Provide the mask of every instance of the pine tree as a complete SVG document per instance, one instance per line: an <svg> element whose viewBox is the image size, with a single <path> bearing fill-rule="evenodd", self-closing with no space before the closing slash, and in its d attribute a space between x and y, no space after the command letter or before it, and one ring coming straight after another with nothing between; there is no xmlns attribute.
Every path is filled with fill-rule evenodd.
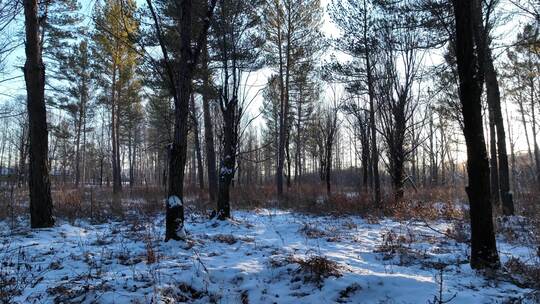
<svg viewBox="0 0 540 304"><path fill-rule="evenodd" d="M260 20L256 9L260 2L256 1L247 2L242 0L220 0L215 12L214 25L211 32L212 38L211 48L215 53L216 60L220 65L220 71L223 76L221 81L218 85L219 103L223 121L222 154L220 162L218 188L217 217L222 220L230 217L230 187L235 175L240 137L240 123L243 116L244 97L241 91L245 75L260 68L259 51L263 41L259 33Z"/></svg>
<svg viewBox="0 0 540 304"><path fill-rule="evenodd" d="M482 124L481 96L482 76L482 71L478 69L478 56L475 51L473 20L473 10L471 0L454 0L456 54L460 87L460 96L464 125L464 133L467 149L467 162L468 182L467 193L470 203L471 237L471 256L470 261L471 267L476 269L491 268L498 268L500 264L496 246L495 236L492 215L492 207L490 197L489 167Z"/></svg>
<svg viewBox="0 0 540 304"><path fill-rule="evenodd" d="M147 1L154 24L154 29L163 55L165 80L168 81L169 91L174 101L174 133L170 151L168 194L166 214L166 233L165 240L180 240L184 238L184 208L183 204L184 190L183 184L184 180L185 166L187 159L187 145L189 113L189 105L192 92L192 83L196 66L208 33L208 29L213 16L217 0L213 0L207 5L202 5L202 13L196 23L194 16L194 4L192 0L184 0L180 3L180 9L169 13L173 18L178 30L176 33L178 38L180 48L178 53L173 53L174 49L167 44L165 38L165 32L151 0ZM194 24L199 25L198 34L194 40ZM172 55L177 55L174 65Z"/></svg>
<svg viewBox="0 0 540 304"><path fill-rule="evenodd" d="M314 49L321 45L322 37L320 30L322 19L322 9L319 0L267 0L262 13L263 25L265 32L267 56L271 66L277 70L280 94L279 128L276 173L277 196L282 196L285 161L285 157L289 155L288 185L290 187L290 171L289 132L291 124L290 118L291 102L291 83L295 72L300 66L302 60L309 61L315 53Z"/></svg>
<svg viewBox="0 0 540 304"><path fill-rule="evenodd" d="M106 99L106 104L110 110L111 139L113 182L113 193L119 193L122 188L122 166L120 158L120 145L121 115L129 105L129 94L135 81L135 72L140 59L135 47L134 38L138 35L139 25L134 15L136 8L134 1L108 0L102 5L96 6L94 17L96 28L93 38L96 43L96 60L99 64L99 73L102 77L100 81L103 89L102 93Z"/></svg>
<svg viewBox="0 0 540 304"><path fill-rule="evenodd" d="M381 187L379 173L379 157L376 120L375 112L376 110L374 66L375 68L375 55L378 49L378 42L376 36L378 32L376 25L378 13L375 1L365 0L359 1L348 0L344 1L334 1L330 7L330 14L333 20L344 35L334 43L338 49L352 57L351 62L344 64L338 64L335 68L336 71L348 80L348 90L357 94L367 94L369 102L369 124L371 164L371 174L373 177L373 197L376 204L380 203L381 199Z"/></svg>
<svg viewBox="0 0 540 304"><path fill-rule="evenodd" d="M59 74L56 78L62 82L62 90L57 95L55 102L56 106L66 111L73 122L73 126L75 137L75 158L74 162L75 176L75 184L77 188L81 181L81 160L86 142L87 124L92 111L91 100L91 94L93 87L95 77L92 70L92 55L89 49L87 40L83 40L70 48L72 49L62 56L59 65Z"/></svg>
<svg viewBox="0 0 540 304"><path fill-rule="evenodd" d="M45 67L42 57L42 43L40 35L39 9L37 0L27 0L23 1L25 19L26 47L25 45L26 60L24 68L24 73L27 92L27 106L29 121L30 147L29 155L30 159L29 181L31 226L34 228L50 227L54 225L54 220L52 214L53 207L50 186L48 160L48 140L47 123L45 101Z"/></svg>

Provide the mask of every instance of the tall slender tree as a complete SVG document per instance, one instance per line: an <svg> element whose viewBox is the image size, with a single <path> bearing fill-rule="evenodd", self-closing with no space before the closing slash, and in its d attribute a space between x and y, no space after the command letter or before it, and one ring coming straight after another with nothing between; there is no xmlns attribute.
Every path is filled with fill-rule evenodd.
<svg viewBox="0 0 540 304"><path fill-rule="evenodd" d="M54 225L54 221L52 211L53 206L50 187L48 160L48 141L47 120L44 90L45 92L45 67L42 57L42 37L40 37L40 21L38 0L24 0L25 30L26 43L25 47L26 61L24 67L24 74L27 91L27 107L29 123L29 127L30 147L29 151L30 161L29 182L31 226L34 228L50 227Z"/></svg>
<svg viewBox="0 0 540 304"><path fill-rule="evenodd" d="M184 0L173 3L180 12L177 20L180 48L174 64L170 56L169 47L166 43L161 21L156 12L151 0L147 0L154 24L156 34L163 56L165 75L174 103L174 119L173 138L170 150L169 167L168 197L166 207L166 231L165 240L184 240L184 208L183 204L184 190L183 184L184 180L185 166L187 159L187 143L189 115L189 105L192 92L192 83L195 68L202 50L214 12L217 0L211 0L209 4L204 0L202 2L198 1L197 4L203 4L203 13L197 18L193 17L194 9L193 0ZM193 27L194 21L198 21L199 27L198 36L194 39Z"/></svg>
<svg viewBox="0 0 540 304"><path fill-rule="evenodd" d="M506 135L501 107L501 100L498 77L494 62L490 44L490 34L494 22L491 18L497 1L493 0L488 1L485 11L481 0L474 0L474 15L475 41L478 47L478 51L479 65L484 74L487 100L489 111L491 149L492 149L491 157L492 171L492 191L499 191L495 192L494 203L499 202L499 195L502 202L502 210L505 215L514 215L514 209L513 198L510 189L510 177L507 151L506 148Z"/></svg>
<svg viewBox="0 0 540 304"><path fill-rule="evenodd" d="M376 102L374 69L375 65L375 55L377 48L378 42L375 36L377 35L376 24L377 9L375 1L365 0L360 1L350 0L344 1L334 1L330 7L330 14L333 20L342 31L343 35L335 44L341 51L351 56L352 60L345 64L341 64L336 67L337 72L344 76L349 91L359 94L366 94L368 97L369 119L369 127L371 163L370 170L373 177L373 200L378 204L381 200L381 184L379 170L379 155L377 134L376 113L377 106Z"/></svg>
<svg viewBox="0 0 540 304"><path fill-rule="evenodd" d="M260 68L260 49L262 42L259 32L260 19L257 13L257 6L262 3L258 1L247 2L240 0L220 0L216 12L212 29L213 42L212 46L216 53L220 73L218 89L219 95L219 101L223 122L222 154L220 162L217 205L217 218L222 219L230 218L230 186L235 175L240 133L239 128L244 109L244 103L241 84L245 79L247 73Z"/></svg>
<svg viewBox="0 0 540 304"><path fill-rule="evenodd" d="M129 91L135 77L135 70L139 61L139 55L135 49L132 37L137 36L140 27L134 16L136 7L134 0L108 0L101 6L97 6L94 16L96 27L94 38L96 42L96 53L100 67L101 84L103 88L103 98L110 111L111 154L113 182L113 192L118 194L122 189L122 171L120 134L122 125L121 114L129 103Z"/></svg>
<svg viewBox="0 0 540 304"><path fill-rule="evenodd" d="M314 55L313 49L321 39L320 27L322 23L322 8L319 0L266 0L262 15L266 39L266 45L268 61L277 71L280 94L280 107L278 145L276 171L276 185L278 198L283 195L284 173L286 162L286 157L289 153L290 113L291 82L294 74L302 60L310 60L309 55ZM290 187L290 169L288 169L288 183Z"/></svg>
<svg viewBox="0 0 540 304"><path fill-rule="evenodd" d="M474 10L472 1L466 0L453 0L455 18L456 48L456 54L459 78L459 90L464 126L464 133L467 149L467 161L468 185L466 189L470 204L471 236L471 256L470 261L471 267L476 269L489 268L496 268L500 266L496 245L492 214L492 206L490 196L490 190L489 167L482 123L481 97L483 72L478 66L478 55L474 49L478 50L478 46L475 47L473 18Z"/></svg>

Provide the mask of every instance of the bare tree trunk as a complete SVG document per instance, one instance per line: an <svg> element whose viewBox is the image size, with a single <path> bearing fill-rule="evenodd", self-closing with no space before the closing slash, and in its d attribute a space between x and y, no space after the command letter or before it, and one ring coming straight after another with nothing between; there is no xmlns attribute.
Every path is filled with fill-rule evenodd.
<svg viewBox="0 0 540 304"><path fill-rule="evenodd" d="M190 63L193 59L191 46L192 40L192 18L193 0L182 0L181 4L180 29L180 59L178 63L178 68L176 80L174 98L175 107L174 116L174 132L172 145L170 149L169 159L168 182L168 196L166 214L166 231L165 242L171 239L180 240L184 238L184 183L185 167L187 159L187 147L189 103L191 95L192 83L192 68L190 68Z"/></svg>
<svg viewBox="0 0 540 304"><path fill-rule="evenodd" d="M192 94L191 99L191 104L193 120L193 131L195 144L195 148L197 163L197 174L199 186L200 189L204 189L204 172L201 152L201 148L199 136L199 125L197 117L197 111L195 107L194 94Z"/></svg>
<svg viewBox="0 0 540 304"><path fill-rule="evenodd" d="M193 0L182 0L180 18L180 45L179 58L176 71L173 71L172 66L164 40L160 22L150 0L146 0L153 19L159 42L165 61L165 66L170 85L170 90L174 100L175 110L174 132L172 145L170 149L168 185L168 197L166 207L166 241L171 239L180 240L184 238L184 226L183 185L187 152L187 137L188 133L187 126L189 111L189 103L192 87L192 76L200 54L207 37L208 30L217 0L211 0L205 15L201 18L202 22L198 40L195 48L192 47L192 18Z"/></svg>
<svg viewBox="0 0 540 304"><path fill-rule="evenodd" d="M483 23L482 1L476 0L475 18L476 36L480 61L480 65L484 73L486 85L487 100L489 109L490 131L491 159L491 164L492 170L498 170L491 174L492 180L492 190L495 200L493 203L497 204L499 201L499 193L502 200L502 207L504 215L514 215L514 209L513 198L510 189L510 184L508 158L506 147L506 136L501 106L500 90L496 71L493 62L492 54L489 41L489 24L485 25Z"/></svg>
<svg viewBox="0 0 540 304"><path fill-rule="evenodd" d="M30 145L29 154L30 158L29 183L31 228L37 228L50 227L54 225L54 220L52 214L53 205L52 200L50 186L48 162L48 136L44 93L45 81L45 67L43 63L41 46L39 33L38 0L23 0L25 20L26 46L25 49L26 59L24 70L25 81L27 90L27 105L29 120L29 127Z"/></svg>
<svg viewBox="0 0 540 304"><path fill-rule="evenodd" d="M113 66L112 74L111 97L111 133L112 155L112 164L113 186L113 193L116 194L121 192L121 181L119 163L118 137L117 122L118 118L117 107L116 80L117 74L117 70L115 66Z"/></svg>
<svg viewBox="0 0 540 304"><path fill-rule="evenodd" d="M537 136L538 134L536 126L537 126L536 119L536 113L534 95L534 80L535 79L531 78L531 107L532 129L532 136L534 153L535 167L536 168L535 173L536 180L538 185L540 185L540 152L537 140Z"/></svg>
<svg viewBox="0 0 540 304"><path fill-rule="evenodd" d="M372 181L371 170L370 171L371 166L369 161L371 157L370 153L369 138L369 128L366 123L364 126L360 128L361 148L362 149L361 154L361 158L363 181L363 188L365 192L367 188ZM365 123L368 119L364 119L361 123Z"/></svg>
<svg viewBox="0 0 540 304"><path fill-rule="evenodd" d="M509 127L508 133L509 135L509 141L511 152L510 150L511 160L511 178L512 186L515 190L517 186L516 173L516 162L515 147L515 143L513 137L508 111L508 107L505 107L507 124Z"/></svg>
<svg viewBox="0 0 540 304"><path fill-rule="evenodd" d="M17 170L17 185L20 189L26 181L26 165L28 150L28 143L29 137L26 125L22 125L21 136L19 146L19 162Z"/></svg>
<svg viewBox="0 0 540 304"><path fill-rule="evenodd" d="M492 216L492 208L490 196L489 163L487 159L487 154L482 124L481 95L481 81L482 76L477 69L477 58L475 54L473 17L473 3L469 0L453 0L454 7L456 30L456 54L460 86L459 92L462 109L465 136L467 148L467 166L469 186L466 188L470 203L471 239L471 267L475 269L488 268L498 268L500 264L497 251Z"/></svg>
<svg viewBox="0 0 540 304"><path fill-rule="evenodd" d="M294 179L296 184L298 185L301 174L300 170L302 165L301 161L302 139L302 106L303 100L302 89L300 86L299 98L297 110L297 116L296 127L297 131L296 138L295 161L295 168Z"/></svg>
<svg viewBox="0 0 540 304"><path fill-rule="evenodd" d="M490 180L491 194L492 204L496 206L499 202L499 173L497 155L497 143L495 126L493 116L493 110L489 108L489 122L490 144L489 143L490 151L490 156L489 160L490 164Z"/></svg>
<svg viewBox="0 0 540 304"><path fill-rule="evenodd" d="M223 147L223 156L220 163L218 200L217 205L217 218L223 220L231 217L230 208L230 189L235 173L237 141L237 122L236 124L237 100L234 96L232 101L225 101L227 104L222 110L224 122Z"/></svg>
<svg viewBox="0 0 540 304"><path fill-rule="evenodd" d="M203 107L204 130L205 142L206 164L207 169L209 196L211 201L215 201L217 196L217 190L218 186L216 168L216 157L214 147L214 140L213 127L210 109L210 85L208 65L208 56L207 41L205 40L202 51L202 60L201 64L205 70L203 76L203 91L202 95Z"/></svg>
<svg viewBox="0 0 540 304"><path fill-rule="evenodd" d="M522 124L524 129L525 137L527 143L528 153L529 159L531 166L535 163L532 152L531 146L527 124L525 116L525 108L523 104L523 100L521 98L521 93L518 99L519 112L520 112Z"/></svg>
<svg viewBox="0 0 540 304"><path fill-rule="evenodd" d="M86 183L86 134L86 107L84 107L83 118L83 134L82 153L82 172L81 181L83 186L83 188Z"/></svg>
<svg viewBox="0 0 540 304"><path fill-rule="evenodd" d="M375 116L375 106L374 101L375 97L374 86L374 81L372 73L371 56L369 48L366 44L365 47L365 55L366 65L367 81L369 100L370 123L371 137L371 154L372 158L371 161L372 165L371 169L373 178L374 188L374 198L375 204L380 204L381 200L380 180L378 164L379 160L379 155L377 145L377 134ZM367 33L368 27L368 23L366 14L364 14L363 26L364 30L363 35L364 41L368 41ZM364 10L367 8L365 0L363 2Z"/></svg>
<svg viewBox="0 0 540 304"><path fill-rule="evenodd" d="M77 124L76 129L76 133L75 154L75 187L79 188L80 178L80 146L82 127L83 110L79 107L79 112Z"/></svg>
<svg viewBox="0 0 540 304"><path fill-rule="evenodd" d="M327 145L325 168L324 167L325 173L325 178L327 194L329 197L331 194L331 180L332 160L332 152L333 146L332 142L328 142Z"/></svg>
<svg viewBox="0 0 540 304"><path fill-rule="evenodd" d="M286 145L285 145L287 165L287 169L286 182L287 188L288 190L291 186L291 173L292 173L291 169L291 165L290 146L289 141L290 137L291 136L287 135Z"/></svg>
<svg viewBox="0 0 540 304"><path fill-rule="evenodd" d="M134 138L136 135L136 131L130 130L129 134L130 133L128 141L128 152L129 174L129 183L130 187L133 187L135 182L135 177L134 173L135 169L135 153L136 139Z"/></svg>
<svg viewBox="0 0 540 304"><path fill-rule="evenodd" d="M430 156L429 154L430 163L429 184L432 185L438 185L438 171L436 157L436 152L434 148L435 137L436 133L434 129L433 113L430 109L429 128L429 142Z"/></svg>
<svg viewBox="0 0 540 304"><path fill-rule="evenodd" d="M285 126L287 118L286 110L286 91L284 77L284 73L285 65L283 57L283 51L281 42L278 43L279 67L280 98L279 132L278 139L278 153L276 173L277 193L278 197L283 197L283 174L285 158L285 148L286 140L285 135L286 131ZM279 39L277 40L281 41L282 37L282 29L281 24L278 25Z"/></svg>

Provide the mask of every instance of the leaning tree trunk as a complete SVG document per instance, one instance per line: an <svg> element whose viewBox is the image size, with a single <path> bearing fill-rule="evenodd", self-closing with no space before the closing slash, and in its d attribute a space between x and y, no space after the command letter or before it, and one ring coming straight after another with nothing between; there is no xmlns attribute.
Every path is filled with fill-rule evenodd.
<svg viewBox="0 0 540 304"><path fill-rule="evenodd" d="M490 145L492 146L491 157L492 168L498 171L492 173L492 181L493 191L500 191L494 195L497 200L493 202L498 204L499 194L502 201L503 215L514 215L514 210L513 197L510 191L510 177L507 151L506 148L506 135L501 107L501 101L499 85L497 77L497 73L493 63L493 59L489 41L489 33L483 23L482 12L482 5L480 1L475 1L475 21L476 35L475 37L477 42L481 66L483 70L486 84L487 101L489 109L490 130L491 140Z"/></svg>
<svg viewBox="0 0 540 304"><path fill-rule="evenodd" d="M468 185L466 189L470 203L471 237L471 267L476 269L483 268L496 268L500 266L496 245L492 215L492 207L490 199L490 189L489 166L482 124L481 95L481 84L482 74L478 69L478 59L475 54L473 18L473 3L469 0L453 0L454 7L456 30L456 51L460 88L459 93L462 109L464 128L464 133L467 149L467 157Z"/></svg>
<svg viewBox="0 0 540 304"><path fill-rule="evenodd" d="M50 189L50 184L48 166L48 141L45 100L44 96L45 76L45 67L42 60L41 47L39 33L38 4L38 0L24 0L24 5L26 40L26 48L25 46L26 59L24 70L25 81L27 90L27 107L29 119L29 130L30 140L29 157L30 161L29 180L30 212L32 228L37 228L50 227L54 225L54 220L52 214L53 204Z"/></svg>

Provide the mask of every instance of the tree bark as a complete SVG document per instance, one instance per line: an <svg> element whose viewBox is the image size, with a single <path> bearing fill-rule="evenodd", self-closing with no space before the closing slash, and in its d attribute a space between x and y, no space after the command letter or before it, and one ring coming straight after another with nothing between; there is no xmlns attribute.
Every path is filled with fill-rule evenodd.
<svg viewBox="0 0 540 304"><path fill-rule="evenodd" d="M370 164L369 160L371 156L370 153L369 140L368 127L369 126L365 125L360 128L361 135L360 133L361 141L361 155L362 177L363 175L362 181L362 185L363 191L366 191L368 186L372 181L372 179L369 168L370 168ZM359 122L361 125L365 122L364 120Z"/></svg>
<svg viewBox="0 0 540 304"><path fill-rule="evenodd" d="M80 144L82 129L82 118L83 111L80 107L82 106L80 104L79 107L79 113L76 128L76 140L75 147L76 151L75 160L75 187L79 188L80 178Z"/></svg>
<svg viewBox="0 0 540 304"><path fill-rule="evenodd" d="M205 142L206 164L208 179L208 187L210 200L215 202L217 195L217 190L218 186L216 168L216 159L214 143L214 135L210 107L210 95L211 90L209 77L208 56L207 39L205 39L202 51L201 65L205 70L203 73L203 87L202 98L203 106L204 132Z"/></svg>
<svg viewBox="0 0 540 304"><path fill-rule="evenodd" d="M496 172L491 173L492 179L493 194L496 199L494 203L499 203L499 194L502 201L503 215L514 215L514 210L513 197L510 191L510 183L508 157L506 146L506 135L501 107L501 102L499 85L496 70L494 66L489 39L489 24L484 25L483 18L481 1L475 0L475 12L476 42L479 47L478 50L480 61L480 65L483 70L486 84L487 101L489 109L490 130L491 160L492 169Z"/></svg>
<svg viewBox="0 0 540 304"><path fill-rule="evenodd" d="M278 30L279 34L278 39L279 72L280 101L279 129L278 142L278 146L277 165L276 172L277 194L280 199L283 195L283 176L285 153L285 124L286 118L285 95L286 93L284 77L284 69L283 48L281 42L282 33L281 24L278 24Z"/></svg>
<svg viewBox="0 0 540 304"><path fill-rule="evenodd" d="M192 23L192 0L183 0L182 5L180 24L181 28L180 41L181 45L180 50L180 59L178 64L177 91L177 96L174 100L175 104L174 123L174 132L169 161L168 192L168 197L166 213L166 235L165 240L179 240L184 238L184 212L183 199L184 189L183 185L187 155L187 146L189 103L192 86L191 80L193 75L189 63L192 59L191 41Z"/></svg>
<svg viewBox="0 0 540 304"><path fill-rule="evenodd" d="M368 27L367 15L364 13L363 25L364 30L363 34L365 43L364 48L366 64L367 82L369 101L370 123L371 139L371 154L372 158L371 163L372 167L371 168L373 178L374 204L380 204L381 200L380 180L378 164L379 160L379 157L377 145L377 134L375 116L375 100L374 81L372 73L371 58L369 47L367 44L368 39L367 35ZM364 11L367 12L366 0L363 0Z"/></svg>
<svg viewBox="0 0 540 304"><path fill-rule="evenodd" d="M234 177L235 173L237 137L236 115L237 101L235 96L232 101L226 101L227 105L222 108L224 122L223 145L223 156L220 163L218 200L217 205L217 215L218 219L223 220L231 217L230 208L230 187Z"/></svg>
<svg viewBox="0 0 540 304"><path fill-rule="evenodd" d="M121 178L119 156L118 131L117 129L118 125L117 123L118 119L116 85L117 70L116 66L113 66L112 74L111 95L111 133L112 155L112 164L113 186L113 193L116 194L122 191Z"/></svg>
<svg viewBox="0 0 540 304"><path fill-rule="evenodd" d="M537 130L536 113L534 95L534 78L531 77L531 94L530 99L531 107L532 129L532 136L535 165L536 170L535 171L535 175L537 183L540 187L540 150L538 144L537 137L538 133Z"/></svg>
<svg viewBox="0 0 540 304"><path fill-rule="evenodd" d="M175 116L173 141L170 149L168 187L168 197L166 207L166 241L171 239L178 240L184 239L184 227L183 184L187 154L187 126L189 111L189 102L191 94L193 73L199 56L207 38L208 30L213 15L217 0L211 0L205 15L201 18L202 22L196 46L192 48L192 18L193 0L184 0L180 2L181 10L179 21L180 30L180 49L177 69L173 70L164 39L159 20L150 0L146 0L154 22L159 42L165 61L165 67L175 107L174 116Z"/></svg>
<svg viewBox="0 0 540 304"><path fill-rule="evenodd" d="M40 39L40 26L38 16L38 0L24 0L26 44L25 48L26 60L24 68L24 73L27 92L27 105L29 120L29 126L30 146L29 153L30 159L29 184L31 228L37 228L50 227L54 225L54 221L52 213L53 206L50 188L48 161L48 136L46 116L46 110L44 94L45 80L45 67L43 63Z"/></svg>
<svg viewBox="0 0 540 304"><path fill-rule="evenodd" d="M478 66L478 59L475 53L473 17L473 3L469 0L453 0L456 30L456 54L459 78L459 93L462 109L464 128L464 133L467 149L467 159L468 185L466 189L470 203L471 237L471 267L475 269L490 268L498 268L500 264L497 251L492 216L492 207L490 197L490 190L489 167L482 123L481 94L482 74Z"/></svg>
<svg viewBox="0 0 540 304"><path fill-rule="evenodd" d="M204 189L204 173L202 157L200 141L199 136L199 124L197 118L197 113L194 100L194 96L192 93L191 102L193 121L193 130L195 145L195 149L197 161L197 174L199 186L200 190Z"/></svg>
<svg viewBox="0 0 540 304"><path fill-rule="evenodd" d="M494 121L493 110L490 105L488 105L489 109L489 122L490 144L489 143L490 151L490 156L489 160L490 164L490 178L491 194L492 204L496 206L500 202L499 197L500 190L499 187L499 169L497 155L497 146L496 129Z"/></svg>

